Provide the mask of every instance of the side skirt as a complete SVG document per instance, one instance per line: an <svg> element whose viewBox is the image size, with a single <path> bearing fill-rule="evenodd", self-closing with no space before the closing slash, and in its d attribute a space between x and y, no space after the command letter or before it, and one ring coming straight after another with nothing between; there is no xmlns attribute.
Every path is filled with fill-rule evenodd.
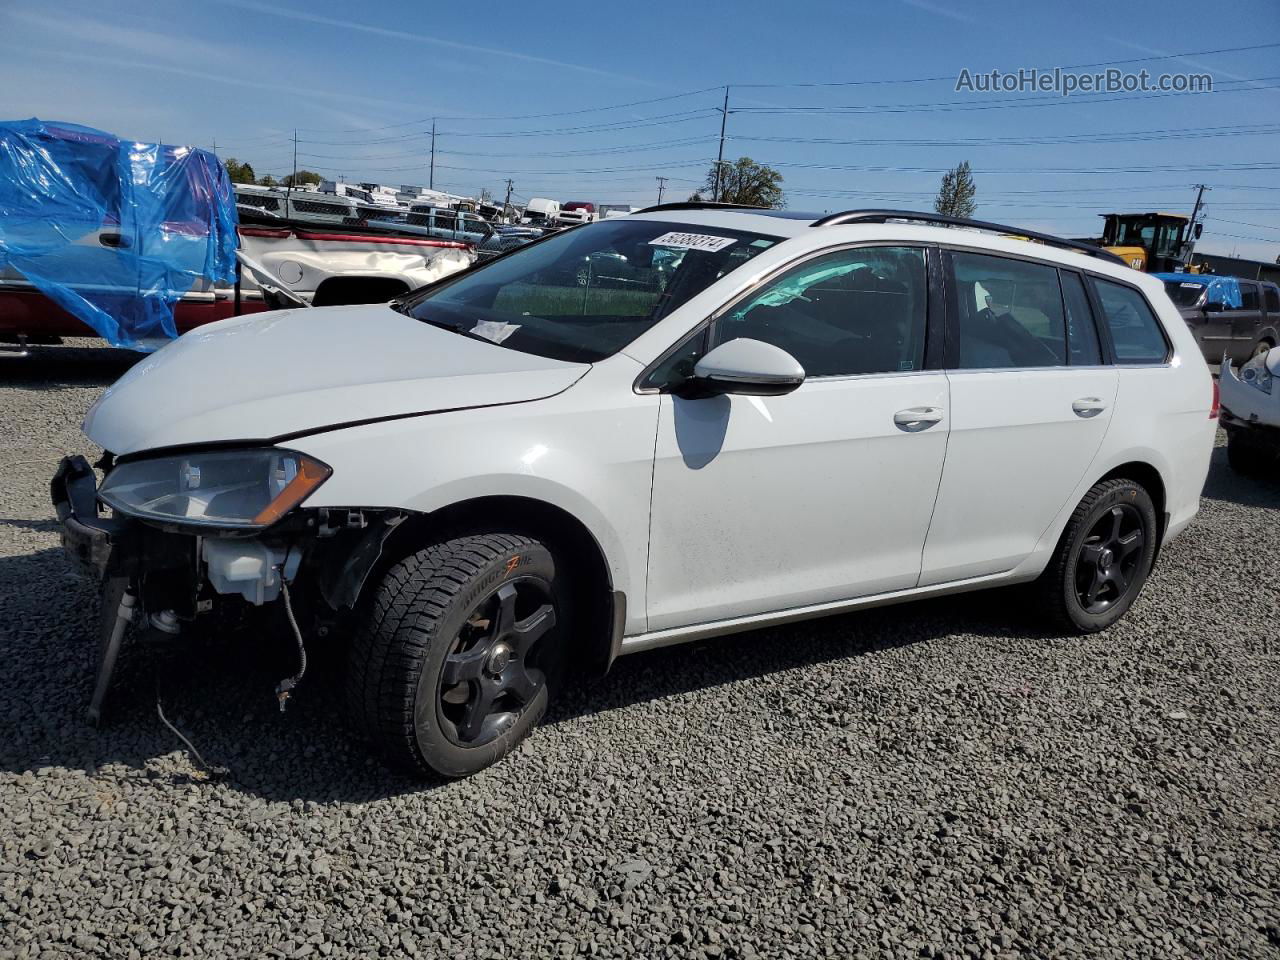
<svg viewBox="0 0 1280 960"><path fill-rule="evenodd" d="M667 629L623 637L618 654L624 655L716 636L760 629L862 609L884 606L932 596L965 592L1029 581L1035 576L1015 576L1011 571L979 577L839 601L811 605L774 612Z"/></svg>

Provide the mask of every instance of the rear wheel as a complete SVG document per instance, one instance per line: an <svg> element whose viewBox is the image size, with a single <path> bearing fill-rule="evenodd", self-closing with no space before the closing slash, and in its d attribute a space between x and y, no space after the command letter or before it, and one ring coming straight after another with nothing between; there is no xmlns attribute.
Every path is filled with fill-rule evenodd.
<svg viewBox="0 0 1280 960"><path fill-rule="evenodd" d="M1088 492L1071 516L1050 564L1037 583L1045 611L1057 627L1079 634L1101 631L1122 618L1139 594L1153 566L1159 529L1154 506L1146 490L1136 482L1124 478L1098 483Z"/></svg>
<svg viewBox="0 0 1280 960"><path fill-rule="evenodd" d="M347 702L356 724L390 763L413 773L460 777L479 771L509 753L541 719L560 676L569 609L566 592L551 552L538 541L516 534L488 533L460 537L427 547L389 569L359 627L351 653Z"/></svg>
<svg viewBox="0 0 1280 960"><path fill-rule="evenodd" d="M1273 348L1273 344L1269 341L1264 339L1259 341L1251 351L1250 360L1266 354Z"/></svg>

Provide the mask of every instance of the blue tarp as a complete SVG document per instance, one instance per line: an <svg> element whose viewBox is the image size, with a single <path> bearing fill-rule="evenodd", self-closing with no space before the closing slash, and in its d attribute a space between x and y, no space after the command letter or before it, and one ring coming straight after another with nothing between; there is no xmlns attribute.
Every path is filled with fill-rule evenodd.
<svg viewBox="0 0 1280 960"><path fill-rule="evenodd" d="M1230 276L1199 274L1191 274L1178 272L1153 273L1152 275L1166 282L1176 282L1186 285L1207 286L1209 290L1206 302L1221 302L1229 308L1240 309L1243 301L1238 279Z"/></svg>
<svg viewBox="0 0 1280 960"><path fill-rule="evenodd" d="M85 126L31 120L0 122L0 268L15 271L114 345L147 350L177 336L172 308L179 298L201 280L224 286L234 282L237 219L234 195L226 170L214 154L200 149L127 141Z"/></svg>

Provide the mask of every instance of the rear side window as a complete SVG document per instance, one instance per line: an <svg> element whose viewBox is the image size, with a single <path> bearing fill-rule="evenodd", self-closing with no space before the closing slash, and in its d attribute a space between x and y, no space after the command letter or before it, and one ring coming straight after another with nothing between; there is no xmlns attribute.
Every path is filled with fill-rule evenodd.
<svg viewBox="0 0 1280 960"><path fill-rule="evenodd" d="M1260 309L1258 288L1255 283L1244 281L1240 282L1242 305L1241 309L1246 310L1256 310Z"/></svg>
<svg viewBox="0 0 1280 960"><path fill-rule="evenodd" d="M1116 362L1123 364L1160 364L1168 360L1168 347L1158 321L1144 297L1134 288L1095 277L1094 281L1105 320L1110 332L1115 352Z"/></svg>
<svg viewBox="0 0 1280 960"><path fill-rule="evenodd" d="M959 369L1013 368L1062 366L1067 364L1067 342L1063 300L1059 285L1057 269L1051 266L998 257L954 251L952 258L959 331Z"/></svg>
<svg viewBox="0 0 1280 960"><path fill-rule="evenodd" d="M1280 290L1273 286L1264 286L1266 309L1270 312L1280 312Z"/></svg>
<svg viewBox="0 0 1280 960"><path fill-rule="evenodd" d="M1101 365L1101 354L1096 327L1083 281L1080 275L1069 271L1060 271L1063 300L1066 311L1068 348L1070 365Z"/></svg>

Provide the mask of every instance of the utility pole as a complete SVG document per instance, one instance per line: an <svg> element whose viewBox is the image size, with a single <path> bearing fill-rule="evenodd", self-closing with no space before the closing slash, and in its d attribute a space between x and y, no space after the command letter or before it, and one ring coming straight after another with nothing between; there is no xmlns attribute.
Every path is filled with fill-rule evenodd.
<svg viewBox="0 0 1280 960"><path fill-rule="evenodd" d="M721 169L723 162L723 152L728 111L729 85L725 85L724 104L722 110L722 122L720 132L718 157L716 162L715 179L715 188L713 201L719 202L721 194Z"/></svg>
<svg viewBox="0 0 1280 960"><path fill-rule="evenodd" d="M431 151L430 162L429 185L429 189L434 189L434 169L435 151L436 129L436 121L433 117L431 135Z"/></svg>
<svg viewBox="0 0 1280 960"><path fill-rule="evenodd" d="M507 188L503 211L503 217L505 218L510 215L510 202L513 186L513 180L509 178L505 181Z"/></svg>
<svg viewBox="0 0 1280 960"><path fill-rule="evenodd" d="M658 182L658 194L657 203L661 204L665 188L665 184L669 178L660 176L655 178Z"/></svg>
<svg viewBox="0 0 1280 960"><path fill-rule="evenodd" d="M1212 189L1201 183L1196 185L1198 190L1190 221L1188 225L1188 230L1184 245L1185 249L1183 259L1189 268L1196 240L1195 232L1197 223L1197 218L1201 209L1203 195L1206 189Z"/></svg>
<svg viewBox="0 0 1280 960"><path fill-rule="evenodd" d="M292 215L292 210L289 202L296 177L298 168L297 161L297 132L295 127L293 134L293 168L289 178L289 183L287 187L286 209L289 215Z"/></svg>

